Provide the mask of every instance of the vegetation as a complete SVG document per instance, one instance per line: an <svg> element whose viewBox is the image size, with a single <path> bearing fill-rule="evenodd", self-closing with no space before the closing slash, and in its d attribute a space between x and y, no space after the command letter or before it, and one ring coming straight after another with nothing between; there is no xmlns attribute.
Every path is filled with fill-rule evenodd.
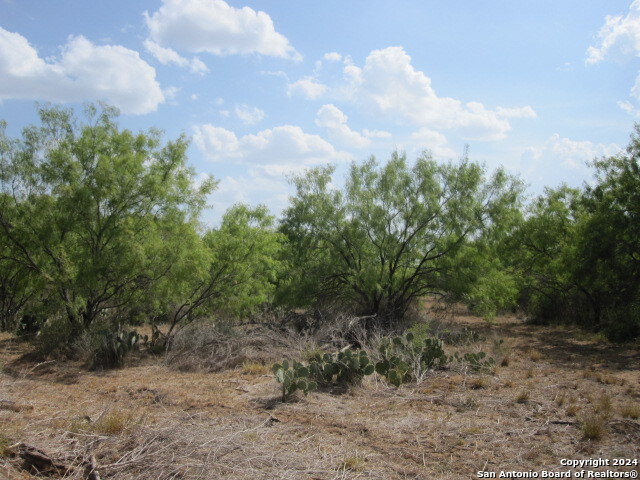
<svg viewBox="0 0 640 480"><path fill-rule="evenodd" d="M278 383L282 383L282 401L286 402L296 391L300 390L306 395L317 388L316 382L310 380L310 369L300 363L293 361L290 365L288 360L284 360L281 364L277 363L273 365L272 370Z"/></svg>
<svg viewBox="0 0 640 480"><path fill-rule="evenodd" d="M119 367L141 338L129 326L148 323L154 326L149 344L155 353L169 349L177 331L199 319L224 319L225 325L260 314L272 320L300 308L314 313L317 328L336 311L356 316L369 336L377 327L387 334L403 330L411 307L428 295L465 303L472 311L489 319L502 311L519 308L534 320L550 323L569 323L602 332L611 340L628 340L640 336L640 126L636 128L626 153L593 161L596 181L579 189L560 186L525 204L522 181L499 170L491 174L465 156L457 162L439 163L425 154L411 163L397 152L384 165L374 159L352 164L343 188L334 187L333 166L319 167L291 179L297 191L278 221L264 206L233 205L224 215L219 226L207 229L199 220L208 194L217 186L213 178L198 183L185 157L189 141L183 136L165 143L157 130L135 133L118 127L114 108L88 106L81 120L71 110L55 107L39 107L40 125L25 127L20 138L10 138L0 123L0 330L35 336L46 354L74 354L82 338L90 346L93 366ZM382 341L373 362L364 350L315 357L309 367L315 382L354 382L376 370L395 386L449 363L440 340L465 342L465 338L434 337L425 329ZM491 370L495 362L482 354L468 352L456 359L478 372Z"/></svg>
<svg viewBox="0 0 640 480"><path fill-rule="evenodd" d="M373 158L361 164L352 164L344 191L331 188L333 167L315 168L293 179L297 192L282 220L282 230L287 236L290 247L291 279L283 293L284 301L297 306L320 305L339 302L342 306L376 319L377 324L387 328L403 318L412 302L425 295L473 289L457 275L461 267L455 260L463 257L466 265L481 262L483 252L474 249L475 256L467 251L476 240L506 225L502 220L513 215L519 198L520 184L500 170L487 180L484 169L465 158L458 164L439 164L426 155L418 158L412 168L408 166L405 157L396 153L387 164L380 166Z"/></svg>

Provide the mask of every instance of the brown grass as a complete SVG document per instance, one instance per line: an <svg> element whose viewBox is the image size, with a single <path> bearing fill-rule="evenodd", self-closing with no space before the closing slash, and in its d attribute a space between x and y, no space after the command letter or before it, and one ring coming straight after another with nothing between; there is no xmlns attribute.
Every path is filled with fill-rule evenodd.
<svg viewBox="0 0 640 480"><path fill-rule="evenodd" d="M583 438L587 440L599 440L603 438L606 432L606 416L593 411L589 414L584 416L580 421Z"/></svg>
<svg viewBox="0 0 640 480"><path fill-rule="evenodd" d="M280 403L278 387L269 370L271 359L280 360L288 352L298 357L320 345L259 330L246 332L246 337L209 345L222 347L217 354L205 352L204 361L189 357L187 370L158 357L139 355L128 368L107 372L89 372L72 362L57 362L38 367L28 358L29 345L0 335L0 400L33 408L0 410L0 479L34 479L39 477L20 468L21 461L7 447L18 442L29 443L70 468L67 480L86 480L85 468L93 459L102 480L139 480L162 479L203 480L223 478L231 480L388 479L476 479L476 471L535 470L558 463L560 458L582 458L595 455L601 458L640 458L640 428L637 405L640 356L637 349L575 340L570 332L550 327L532 327L510 317L498 318L492 326L458 309L450 320L480 333L471 350L490 352L505 344L512 351L510 364L490 375L476 376L455 365L446 370L429 373L422 383L393 388L373 375L351 391L337 389L314 392L296 402ZM598 370L605 383L584 375L596 354L599 359ZM545 352L531 369L529 350ZM465 346L447 346L448 354ZM506 339L496 346L495 338Z"/></svg>

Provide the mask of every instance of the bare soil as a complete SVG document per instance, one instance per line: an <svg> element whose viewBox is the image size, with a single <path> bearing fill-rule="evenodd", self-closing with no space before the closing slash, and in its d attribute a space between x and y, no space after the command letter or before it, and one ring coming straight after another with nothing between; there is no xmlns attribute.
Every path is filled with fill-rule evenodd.
<svg viewBox="0 0 640 480"><path fill-rule="evenodd" d="M0 339L0 478L141 479L467 479L478 478L478 472L532 472L563 472L580 470L561 465L562 459L640 459L640 353L637 345L616 346L586 337L575 330L527 325L513 317L499 318L493 325L459 312L454 321L482 334L482 339L464 347L448 346L447 350L485 351L496 359L497 367L489 374L477 374L460 364L431 374L421 383L394 388L375 375L367 378L360 386L340 390L314 392L288 403L281 403L278 386L267 366L254 363L214 373L182 372L169 368L160 356L137 355L125 369L94 373L71 361L34 361L30 345L5 334ZM57 467L36 469L22 458L25 444L36 448ZM584 468L588 471L638 471L637 465Z"/></svg>

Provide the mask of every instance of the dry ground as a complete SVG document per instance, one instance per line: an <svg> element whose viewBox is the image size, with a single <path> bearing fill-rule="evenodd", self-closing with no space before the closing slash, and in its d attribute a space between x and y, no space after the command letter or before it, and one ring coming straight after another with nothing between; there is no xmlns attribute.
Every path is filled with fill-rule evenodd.
<svg viewBox="0 0 640 480"><path fill-rule="evenodd" d="M167 368L161 359L143 355L125 369L100 373L83 370L76 364L57 361L42 364L28 359L28 345L6 335L0 338L0 478L25 479L37 477L21 468L18 441L36 447L63 468L49 472L50 478L155 479L478 479L476 471L567 471L560 459L640 459L640 354L636 345L623 347L596 342L564 328L528 326L510 316L490 325L460 314L455 321L480 331L485 339L464 348L470 351L485 350L502 364L489 374L474 374L459 365L429 375L422 383L393 388L374 375L360 386L337 392L314 392L286 405L279 401L278 386L267 368L254 363L217 373L180 372ZM97 474L89 474L92 456ZM630 470L635 467L607 467L611 470Z"/></svg>

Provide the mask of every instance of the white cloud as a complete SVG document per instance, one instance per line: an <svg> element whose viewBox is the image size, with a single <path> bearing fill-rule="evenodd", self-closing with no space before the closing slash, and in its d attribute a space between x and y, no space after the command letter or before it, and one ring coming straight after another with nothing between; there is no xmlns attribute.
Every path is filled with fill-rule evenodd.
<svg viewBox="0 0 640 480"><path fill-rule="evenodd" d="M630 102L626 101L618 101L617 104L621 109L625 111L629 114L638 117L640 117L640 110L639 110L633 106Z"/></svg>
<svg viewBox="0 0 640 480"><path fill-rule="evenodd" d="M317 99L327 91L327 86L318 82L315 78L307 76L293 83L289 84L287 92L289 96L296 95L296 94L301 95L310 100Z"/></svg>
<svg viewBox="0 0 640 480"><path fill-rule="evenodd" d="M615 16L607 16L604 23L599 32L597 38L596 46L590 46L587 51L587 58L586 63L591 64L595 64L603 60L608 55L614 52L627 56L629 55L638 56L640 53L640 0L634 0L630 6L628 15L625 18L621 15Z"/></svg>
<svg viewBox="0 0 640 480"><path fill-rule="evenodd" d="M300 127L289 125L279 126L261 131L256 134L245 135L239 138L232 132L226 129L208 124L195 126L194 142L197 147L207 159L216 162L227 162L257 167L263 172L276 176L292 171L298 171L308 166L333 162L348 161L353 158L347 153L338 151L329 143L317 135L307 134Z"/></svg>
<svg viewBox="0 0 640 480"><path fill-rule="evenodd" d="M391 47L380 50L374 50L368 56L362 68L352 65L346 65L343 70L346 83L335 92L338 97L352 102L376 119L390 121L403 125L413 125L433 129L455 129L467 140L497 140L504 139L511 128L508 118L521 117L532 117L536 115L531 107L487 109L480 102L469 102L464 104L459 100L447 97L439 97L431 85L431 79L413 67L410 56L400 47Z"/></svg>
<svg viewBox="0 0 640 480"><path fill-rule="evenodd" d="M319 126L327 129L330 140L337 143L342 146L354 148L363 148L367 147L371 144L371 140L357 132L350 129L347 124L348 117L339 109L334 105L328 104L322 106L317 113L315 123Z"/></svg>
<svg viewBox="0 0 640 480"><path fill-rule="evenodd" d="M170 86L162 90L166 100L174 100L180 92L182 90L180 87Z"/></svg>
<svg viewBox="0 0 640 480"><path fill-rule="evenodd" d="M373 130L363 129L363 135L370 138L391 138L392 136L391 132L377 130Z"/></svg>
<svg viewBox="0 0 640 480"><path fill-rule="evenodd" d="M288 82L289 78L287 74L283 71L263 71L265 70L258 72L261 74L259 75L278 77L282 78Z"/></svg>
<svg viewBox="0 0 640 480"><path fill-rule="evenodd" d="M506 118L538 118L536 113L531 106L526 106L524 107L509 108L497 107L496 110L496 114L501 117Z"/></svg>
<svg viewBox="0 0 640 480"><path fill-rule="evenodd" d="M262 170L250 169L247 175L231 176L226 176L221 179L216 190L209 195L208 204L212 206L214 210L204 213L211 224L219 224L225 211L235 203L244 203L252 205L263 204L267 205L271 213L277 216L289 205L289 195L293 195L293 188L284 177L278 178L266 175Z"/></svg>
<svg viewBox="0 0 640 480"><path fill-rule="evenodd" d="M255 124L261 122L265 117L265 112L257 107L250 107L244 104L240 104L235 106L235 114L244 124L249 125Z"/></svg>
<svg viewBox="0 0 640 480"><path fill-rule="evenodd" d="M325 53L322 58L327 61L335 62L339 62L343 59L342 55L336 52L328 52L330 53Z"/></svg>
<svg viewBox="0 0 640 480"><path fill-rule="evenodd" d="M44 60L22 35L0 28L0 99L30 99L57 102L66 102L103 100L117 107L124 113L143 114L154 111L165 99L162 91L155 77L155 69L142 60L137 52L121 46L113 45L97 46L82 36L70 37L66 45L62 46L60 57Z"/></svg>
<svg viewBox="0 0 640 480"><path fill-rule="evenodd" d="M587 170L586 164L590 161L603 156L611 156L619 153L623 149L615 144L606 145L602 144L595 144L590 141L577 141L567 138L563 138L558 134L554 134L540 147L530 147L526 148L522 156L523 163L528 173L541 170L553 171L559 167L568 170L574 171Z"/></svg>
<svg viewBox="0 0 640 480"><path fill-rule="evenodd" d="M414 149L419 152L426 150L430 152L435 158L445 158L449 159L456 156L456 152L448 146L448 140L442 133L426 128L423 128L411 134L411 138L414 143L415 147Z"/></svg>
<svg viewBox="0 0 640 480"><path fill-rule="evenodd" d="M169 48L165 48L148 39L143 42L145 47L158 61L164 65L174 64L182 68L188 68L193 73L203 74L209 71L208 67L201 60L196 57L190 60L181 56L175 51Z"/></svg>
<svg viewBox="0 0 640 480"><path fill-rule="evenodd" d="M276 31L272 20L268 14L245 7L241 9L234 8L222 0L163 0L160 9L152 14L145 12L145 17L151 40L164 47L193 52L205 52L220 55L256 53L299 61L303 58L290 44L286 37Z"/></svg>

